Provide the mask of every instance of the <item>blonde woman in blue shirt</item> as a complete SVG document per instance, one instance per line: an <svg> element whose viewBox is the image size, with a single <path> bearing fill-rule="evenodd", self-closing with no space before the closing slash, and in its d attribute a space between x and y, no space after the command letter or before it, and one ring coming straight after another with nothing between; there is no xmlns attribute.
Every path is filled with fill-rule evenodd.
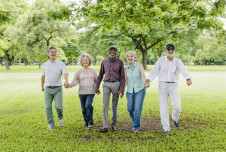
<svg viewBox="0 0 226 152"><path fill-rule="evenodd" d="M131 131L131 132L135 132L139 131L140 127L141 114L142 112L143 103L146 93L146 89L144 88L148 87L148 84L145 85L146 76L145 75L143 65L137 62L137 56L136 52L132 51L129 51L126 53L127 57L127 61L128 63L125 69L125 77L127 88L126 96L127 98L127 109L132 120L133 124Z"/></svg>

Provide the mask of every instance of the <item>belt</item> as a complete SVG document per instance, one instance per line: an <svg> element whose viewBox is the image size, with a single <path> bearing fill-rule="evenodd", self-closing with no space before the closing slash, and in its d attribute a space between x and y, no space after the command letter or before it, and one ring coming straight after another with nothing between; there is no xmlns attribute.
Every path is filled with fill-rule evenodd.
<svg viewBox="0 0 226 152"><path fill-rule="evenodd" d="M47 88L53 89L61 87L62 86L47 86Z"/></svg>
<svg viewBox="0 0 226 152"><path fill-rule="evenodd" d="M114 81L107 81L109 80L103 82L110 82L114 83L115 82L120 82L118 80Z"/></svg>
<svg viewBox="0 0 226 152"><path fill-rule="evenodd" d="M174 82L164 82L167 83L176 83Z"/></svg>

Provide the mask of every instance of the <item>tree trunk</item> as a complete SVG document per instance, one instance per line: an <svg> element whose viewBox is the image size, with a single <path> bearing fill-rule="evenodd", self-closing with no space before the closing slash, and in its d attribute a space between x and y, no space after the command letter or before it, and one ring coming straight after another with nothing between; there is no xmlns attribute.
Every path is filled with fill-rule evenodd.
<svg viewBox="0 0 226 152"><path fill-rule="evenodd" d="M147 69L147 50L141 51L142 53L142 63L145 70Z"/></svg>
<svg viewBox="0 0 226 152"><path fill-rule="evenodd" d="M12 56L12 57L9 61L9 66L12 66L14 63L14 56Z"/></svg>
<svg viewBox="0 0 226 152"><path fill-rule="evenodd" d="M6 70L10 70L9 65L9 55L7 50L5 53L6 61L5 59L6 65Z"/></svg>
<svg viewBox="0 0 226 152"><path fill-rule="evenodd" d="M41 67L41 63L39 61L39 70Z"/></svg>

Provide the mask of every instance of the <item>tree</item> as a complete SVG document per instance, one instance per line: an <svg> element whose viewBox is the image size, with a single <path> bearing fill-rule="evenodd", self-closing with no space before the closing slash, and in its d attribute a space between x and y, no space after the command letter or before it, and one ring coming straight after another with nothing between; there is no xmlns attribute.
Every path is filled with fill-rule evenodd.
<svg viewBox="0 0 226 152"><path fill-rule="evenodd" d="M100 30L105 31L112 29L116 27L118 31L128 37L133 41L135 48L139 50L142 54L143 58L143 64L146 69L146 62L147 52L157 45L164 41L167 42L173 42L178 39L178 34L188 32L193 29L200 30L204 29L214 31L222 29L222 22L215 17L222 15L226 4L224 0L209 1L207 0L199 0L195 1L189 0L168 0L164 1L154 0L149 1L145 0L134 1L120 0L114 0L108 1L97 0L97 2L92 2L92 0L85 0L79 9L78 6L75 10L76 17L84 19L101 26ZM72 4L71 7L75 9L75 5Z"/></svg>
<svg viewBox="0 0 226 152"><path fill-rule="evenodd" d="M51 0L47 1L41 0L36 0L32 5L29 11L20 16L17 20L16 26L14 30L12 30L12 36L16 37L20 40L23 45L24 50L26 50L26 54L30 60L35 60L41 63L47 59L47 50L50 45L60 46L63 42L61 41L67 38L65 37L70 37L70 29L71 31L70 24L65 20L69 18L71 11L67 7L58 0ZM18 30L20 32L14 32Z"/></svg>

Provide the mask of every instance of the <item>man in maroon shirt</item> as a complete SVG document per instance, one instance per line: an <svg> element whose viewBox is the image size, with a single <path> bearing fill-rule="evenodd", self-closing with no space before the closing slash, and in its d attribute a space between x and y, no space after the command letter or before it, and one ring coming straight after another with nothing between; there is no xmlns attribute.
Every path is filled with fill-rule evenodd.
<svg viewBox="0 0 226 152"><path fill-rule="evenodd" d="M110 46L108 51L109 53L109 58L103 60L101 64L101 68L99 74L97 78L96 85L95 93L98 94L100 93L99 88L99 87L104 75L103 92L103 128L99 131L103 133L109 131L107 130L108 126L108 116L109 102L111 93L113 94L112 99L112 115L111 122L110 126L112 131L116 131L116 127L115 127L117 119L117 109L119 96L121 97L124 95L125 81L124 65L122 60L116 58L116 55L118 50L116 46Z"/></svg>

